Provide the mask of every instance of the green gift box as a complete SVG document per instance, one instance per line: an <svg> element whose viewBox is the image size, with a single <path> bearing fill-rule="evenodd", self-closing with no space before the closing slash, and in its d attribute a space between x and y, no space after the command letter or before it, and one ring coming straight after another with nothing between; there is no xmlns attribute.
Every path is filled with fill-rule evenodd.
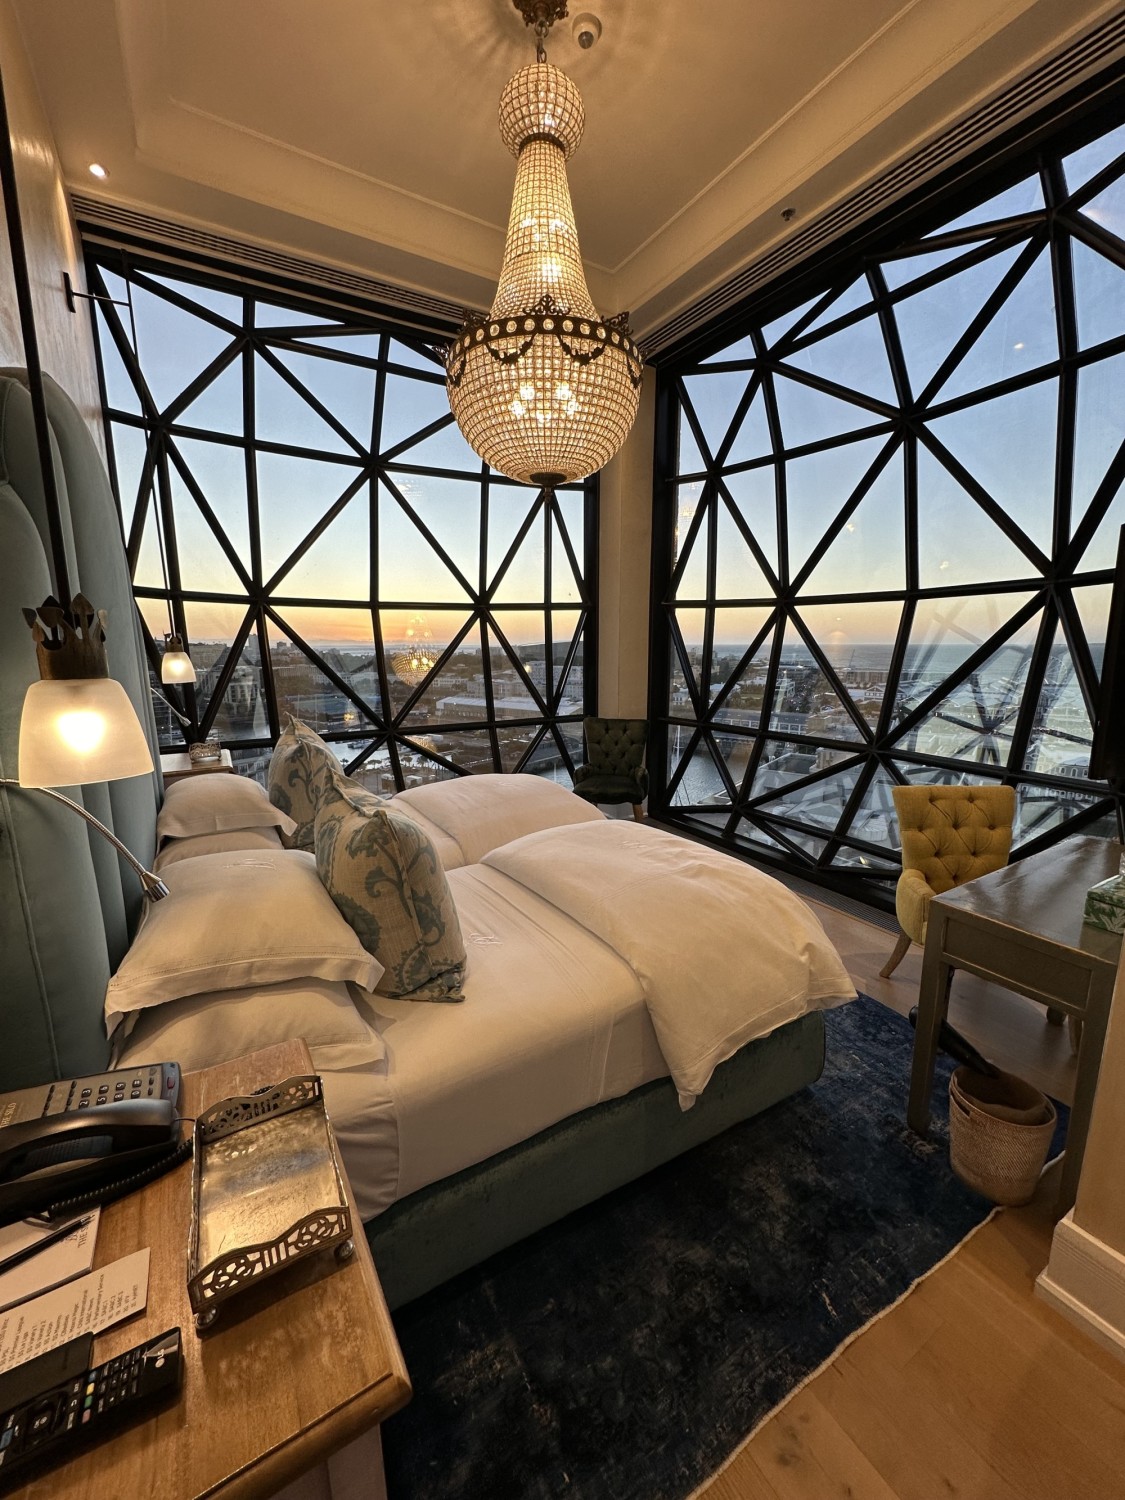
<svg viewBox="0 0 1125 1500"><path fill-rule="evenodd" d="M1125 875L1117 875L1104 880L1088 890L1085 900L1083 921L1091 926L1114 933L1125 933Z"/></svg>

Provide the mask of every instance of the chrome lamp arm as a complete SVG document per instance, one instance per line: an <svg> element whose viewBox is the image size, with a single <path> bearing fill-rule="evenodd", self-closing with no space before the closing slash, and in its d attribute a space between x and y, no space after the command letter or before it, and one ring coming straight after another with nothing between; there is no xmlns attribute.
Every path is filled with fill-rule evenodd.
<svg viewBox="0 0 1125 1500"><path fill-rule="evenodd" d="M35 791L52 798L74 811L106 838L137 874L146 897L152 901L161 899L169 894L166 884L154 873L146 869L114 833L80 804L54 789L46 787L25 787L16 779L0 777L0 786L17 787L25 791Z"/></svg>

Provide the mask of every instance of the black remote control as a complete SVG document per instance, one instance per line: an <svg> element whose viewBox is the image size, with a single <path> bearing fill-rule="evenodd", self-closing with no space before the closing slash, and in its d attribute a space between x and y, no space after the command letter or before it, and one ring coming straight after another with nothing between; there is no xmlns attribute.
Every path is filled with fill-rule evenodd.
<svg viewBox="0 0 1125 1500"><path fill-rule="evenodd" d="M178 1391L182 1380L183 1360L180 1329L174 1328L101 1365L45 1391L0 1416L0 1487L5 1487L31 1467L63 1460L81 1447L130 1422L144 1417Z"/></svg>

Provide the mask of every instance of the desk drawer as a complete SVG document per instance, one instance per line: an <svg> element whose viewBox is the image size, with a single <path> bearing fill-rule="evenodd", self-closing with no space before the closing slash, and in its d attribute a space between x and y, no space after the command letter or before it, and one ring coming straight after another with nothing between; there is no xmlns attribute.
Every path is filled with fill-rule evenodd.
<svg viewBox="0 0 1125 1500"><path fill-rule="evenodd" d="M1091 969L1056 952L1045 951L1032 940L1012 936L1002 927L961 922L953 917L947 919L942 949L946 960L954 966L970 969L982 976L1034 999L1080 1012L1085 1010L1090 992Z"/></svg>

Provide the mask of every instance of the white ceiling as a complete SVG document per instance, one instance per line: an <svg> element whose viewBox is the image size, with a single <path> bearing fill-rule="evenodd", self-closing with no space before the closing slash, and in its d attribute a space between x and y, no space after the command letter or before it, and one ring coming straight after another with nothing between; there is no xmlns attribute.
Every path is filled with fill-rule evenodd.
<svg viewBox="0 0 1125 1500"><path fill-rule="evenodd" d="M499 266L515 165L496 133L496 101L510 73L533 58L533 40L510 0L13 0L68 181L75 190L291 251L478 307L489 304ZM601 42L580 51L567 20L556 26L547 54L579 84L586 105L587 133L568 169L591 290L604 314L630 307L639 334L689 303L1120 5L1117 0L571 0L571 16L591 10L604 22ZM86 171L96 159L111 173L100 185Z"/></svg>

